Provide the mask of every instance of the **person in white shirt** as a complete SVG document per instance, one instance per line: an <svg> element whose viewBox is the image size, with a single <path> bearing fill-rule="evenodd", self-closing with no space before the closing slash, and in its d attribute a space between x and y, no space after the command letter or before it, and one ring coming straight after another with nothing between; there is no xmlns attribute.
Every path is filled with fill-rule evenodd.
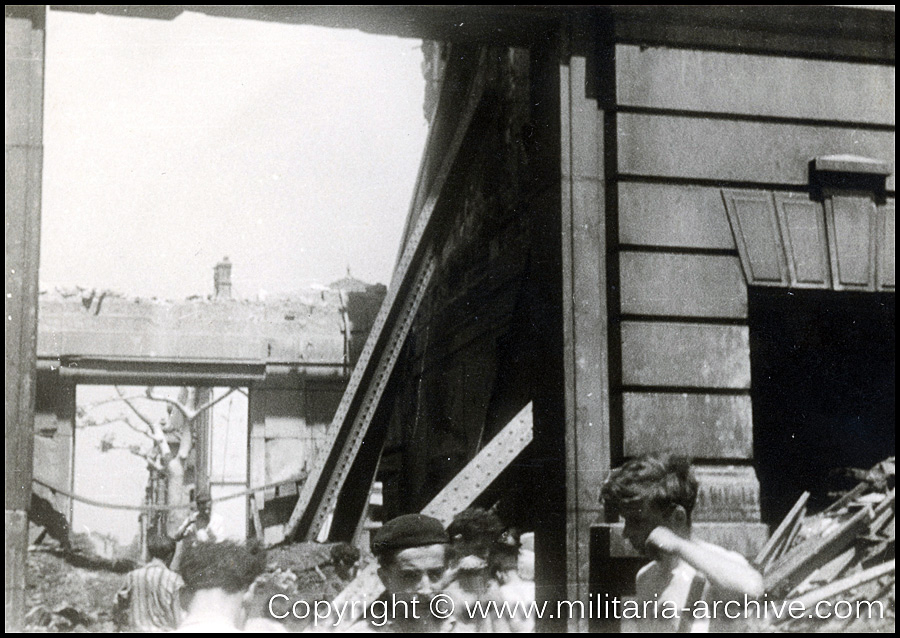
<svg viewBox="0 0 900 638"><path fill-rule="evenodd" d="M216 542L225 540L225 520L219 515L212 512L212 500L208 491L199 491L195 500L197 508L182 524L175 534L175 540L179 541L184 539L188 539L203 542Z"/></svg>

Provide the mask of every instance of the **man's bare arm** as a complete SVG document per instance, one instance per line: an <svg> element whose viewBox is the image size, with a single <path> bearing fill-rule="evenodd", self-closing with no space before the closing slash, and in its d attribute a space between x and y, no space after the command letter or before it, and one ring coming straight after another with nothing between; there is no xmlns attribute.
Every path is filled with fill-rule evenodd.
<svg viewBox="0 0 900 638"><path fill-rule="evenodd" d="M761 596L764 592L763 578L760 573L745 561L734 558L725 553L713 552L702 545L689 539L682 538L667 528L657 526L647 539L647 544L661 552L676 555L705 576L714 585L728 592L747 595L754 598Z"/></svg>

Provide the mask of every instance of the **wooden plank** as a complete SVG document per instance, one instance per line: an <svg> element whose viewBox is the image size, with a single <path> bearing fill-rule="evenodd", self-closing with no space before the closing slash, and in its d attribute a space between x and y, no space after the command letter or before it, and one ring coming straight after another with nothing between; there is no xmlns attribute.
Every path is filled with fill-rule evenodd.
<svg viewBox="0 0 900 638"><path fill-rule="evenodd" d="M790 592L789 597L795 597L808 591L817 583L827 583L833 581L853 560L856 555L856 548L852 547L844 552L813 572Z"/></svg>
<svg viewBox="0 0 900 638"><path fill-rule="evenodd" d="M20 5L21 9L12 9L19 14L14 17L10 15L8 5L5 20L5 145L36 148L42 145L43 119L44 47L45 31L45 7L41 5Z"/></svg>
<svg viewBox="0 0 900 638"><path fill-rule="evenodd" d="M817 603L848 591L856 587L881 577L895 572L895 560L890 560L880 565L873 567L810 592L797 598L794 602L799 602L803 609L810 609Z"/></svg>
<svg viewBox="0 0 900 638"><path fill-rule="evenodd" d="M810 200L808 196L776 193L774 197L781 233L786 254L788 271L792 288L816 288L829 289L831 285L828 244L826 234L824 208L820 203Z"/></svg>
<svg viewBox="0 0 900 638"><path fill-rule="evenodd" d="M769 192L723 189L722 193L728 217L735 239L747 283L753 285L785 286L789 283L789 275L773 199Z"/></svg>
<svg viewBox="0 0 900 638"><path fill-rule="evenodd" d="M893 510L895 507L895 489L892 489L876 507L873 513L875 518L878 519L889 510ZM878 528L873 525L872 532L877 531Z"/></svg>
<svg viewBox="0 0 900 638"><path fill-rule="evenodd" d="M878 272L877 281L878 289L884 291L895 291L895 207L894 200L889 200L885 205L879 206L878 227Z"/></svg>
<svg viewBox="0 0 900 638"><path fill-rule="evenodd" d="M781 522L753 561L754 564L758 566L763 564L773 554L779 543L789 534L795 523L801 516L810 495L810 492L804 492Z"/></svg>
<svg viewBox="0 0 900 638"><path fill-rule="evenodd" d="M860 129L677 116L620 113L618 117L618 167L620 172L630 175L744 182L805 185L809 183L808 164L811 159L819 155L850 153L881 160L891 160L894 156L894 133ZM894 176L887 177L887 190L894 190Z"/></svg>
<svg viewBox="0 0 900 638"><path fill-rule="evenodd" d="M703 5L691 6L618 5L605 10L599 15L614 26L617 40L666 46L712 48L833 59L847 58L890 63L894 60L893 11L876 11L881 5L871 5L864 8L845 6L760 6L749 12L742 6ZM460 5L365 6L319 5L193 5L188 8L208 15L361 30L369 33L449 42L512 46L539 45L566 15L593 16L598 9L592 6ZM52 5L53 9L124 16L172 19L182 13L184 5Z"/></svg>
<svg viewBox="0 0 900 638"><path fill-rule="evenodd" d="M249 496L250 502L250 508L253 527L255 538L264 543L265 534L265 530L262 524L260 514L260 509L262 509L262 504L260 502L261 497L257 494L253 494Z"/></svg>
<svg viewBox="0 0 900 638"><path fill-rule="evenodd" d="M875 248L876 213L874 201L868 196L860 196L837 194L825 200L826 221L828 228L832 272L834 276L834 289L839 290L874 290L876 269Z"/></svg>
<svg viewBox="0 0 900 638"><path fill-rule="evenodd" d="M572 54L560 68L560 134L561 162L563 273L562 308L565 380L566 508L566 599L582 600L589 594L591 525L599 514L598 494L602 482L611 466L609 410L608 329L607 285L605 259L607 218L605 214L604 147L604 111L599 109L597 100L589 94L588 83L589 68L588 58ZM582 618L569 620L568 631L587 631L587 620ZM565 46L577 47L573 37Z"/></svg>
<svg viewBox="0 0 900 638"><path fill-rule="evenodd" d="M5 496L8 538L6 554L7 573L13 572L13 580L7 579L6 602L7 626L20 628L24 613L22 593L27 537L27 522L20 523L18 517L25 514L30 507L33 452L38 292L38 278L42 169L43 90L45 19L46 8L42 5L6 6L5 17L5 229L5 322L6 327L5 402ZM11 533L22 534L11 546Z"/></svg>
<svg viewBox="0 0 900 638"><path fill-rule="evenodd" d="M652 253L624 251L620 253L621 299L622 312L626 314L693 317L743 319L747 318L747 290L739 259L731 256Z"/></svg>
<svg viewBox="0 0 900 638"><path fill-rule="evenodd" d="M720 189L714 188L682 185L638 183L623 181L618 184L619 240L622 244L710 249L735 249L734 239L723 208Z"/></svg>
<svg viewBox="0 0 900 638"><path fill-rule="evenodd" d="M30 478L22 475L21 461L31 454L32 430L29 421L22 422L23 417L28 420L28 404L22 405L22 387L29 382L29 360L26 353L22 353L23 337L29 327L24 324L24 315L28 302L24 289L24 272L28 260L27 247L24 236L27 231L27 156L24 148L7 148L5 152L6 204L5 208L6 222L5 244L6 254L5 343L5 422L5 456L6 510L25 510L31 493Z"/></svg>
<svg viewBox="0 0 900 638"><path fill-rule="evenodd" d="M789 532L768 559L760 566L760 570L764 572L768 570L770 566L791 550L792 545L802 526L805 517L807 513L807 507L804 506Z"/></svg>
<svg viewBox="0 0 900 638"><path fill-rule="evenodd" d="M683 49L638 47L633 45L616 45L617 101L620 105L652 108L890 125L895 123L894 107L895 69L891 66Z"/></svg>
<svg viewBox="0 0 900 638"><path fill-rule="evenodd" d="M811 573L844 551L854 541L857 536L865 531L872 515L872 509L867 506L847 521L835 532L824 538L815 537L808 540L779 560L775 562L764 575L765 590L771 594L778 595L791 588Z"/></svg>
<svg viewBox="0 0 900 638"><path fill-rule="evenodd" d="M256 387L249 387L249 455L248 479L251 486L265 485L267 476L266 463L265 418L267 392ZM260 510L265 507L265 491L261 491L256 494L256 504ZM262 539L263 535L258 536Z"/></svg>
<svg viewBox="0 0 900 638"><path fill-rule="evenodd" d="M864 481L858 484L853 488L847 492L841 497L826 508L822 513L825 514L838 511L852 502L859 496L866 492L869 487L869 483Z"/></svg>
<svg viewBox="0 0 900 638"><path fill-rule="evenodd" d="M8 509L5 512L5 536L6 540L5 555L5 623L7 632L14 630L21 631L24 614L26 565L28 539L28 520L26 512L20 510L12 511Z"/></svg>
<svg viewBox="0 0 900 638"><path fill-rule="evenodd" d="M653 393L625 392L623 399L624 455L630 457L665 449L693 458L718 459L749 459L753 457L752 414L750 397L697 394Z"/></svg>
<svg viewBox="0 0 900 638"><path fill-rule="evenodd" d="M894 12L865 10L857 7L758 5L751 12L742 6L712 5L679 6L641 5L619 5L613 10L616 41L652 46L709 49L821 58L831 60L847 59L892 64L895 57Z"/></svg>
<svg viewBox="0 0 900 638"><path fill-rule="evenodd" d="M624 385L746 389L750 389L749 328L742 326L624 321L622 325L622 372Z"/></svg>

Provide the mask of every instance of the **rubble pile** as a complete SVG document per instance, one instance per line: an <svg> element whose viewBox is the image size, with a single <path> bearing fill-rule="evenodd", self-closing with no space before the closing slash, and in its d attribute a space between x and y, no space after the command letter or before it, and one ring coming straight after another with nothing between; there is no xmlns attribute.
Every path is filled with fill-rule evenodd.
<svg viewBox="0 0 900 638"><path fill-rule="evenodd" d="M825 601L820 609L833 611L847 617L824 620L814 617L769 619L778 631L814 631L875 630L894 626L895 581L895 461L892 457L877 464L867 472L860 472L861 482L820 513L807 515L808 493L804 493L775 531L754 562L763 574L768 599L802 603L803 609L814 610L818 602ZM878 606L884 610L884 618L879 617Z"/></svg>
<svg viewBox="0 0 900 638"><path fill-rule="evenodd" d="M304 601L312 605L317 601L332 600L352 580L358 566L359 552L346 543L319 543L305 542L277 546L267 550L267 570L256 581L254 589L255 593L252 614L258 617L268 617L268 603L273 594L284 594L291 602ZM300 619L290 616L282 622L289 630L300 631L308 627L308 619Z"/></svg>
<svg viewBox="0 0 900 638"><path fill-rule="evenodd" d="M115 630L111 614L115 593L122 585L123 574L107 570L104 565L96 566L76 566L68 559L73 555L46 542L45 546L33 547L28 552L26 575L26 612L24 629L29 632L61 632L76 631L107 632Z"/></svg>

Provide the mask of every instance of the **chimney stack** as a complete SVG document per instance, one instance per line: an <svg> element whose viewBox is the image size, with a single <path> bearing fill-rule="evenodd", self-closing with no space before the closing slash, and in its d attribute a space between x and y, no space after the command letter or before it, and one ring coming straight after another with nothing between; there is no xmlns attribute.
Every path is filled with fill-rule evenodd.
<svg viewBox="0 0 900 638"><path fill-rule="evenodd" d="M215 299L231 299L231 269L232 265L226 255L214 268L214 277Z"/></svg>

